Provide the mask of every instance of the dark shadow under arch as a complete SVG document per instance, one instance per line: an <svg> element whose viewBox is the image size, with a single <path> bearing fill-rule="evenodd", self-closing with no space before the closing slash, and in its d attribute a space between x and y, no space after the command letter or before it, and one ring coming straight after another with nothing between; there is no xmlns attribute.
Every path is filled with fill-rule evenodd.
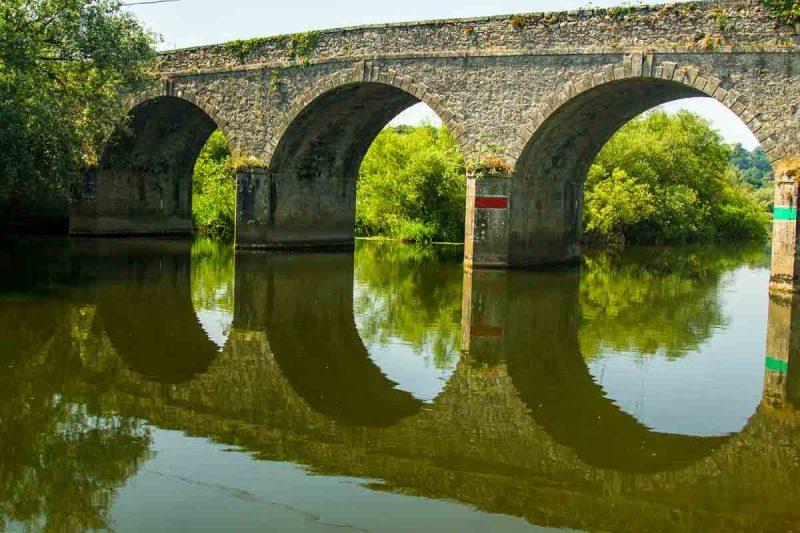
<svg viewBox="0 0 800 533"><path fill-rule="evenodd" d="M391 426L422 409L422 403L407 392L396 389L396 384L387 378L371 360L358 333L353 316L353 256L349 254L297 255L238 254L237 259L237 288L235 325L240 328L266 331L271 350L284 376L297 394L303 398L313 410L341 423L354 426Z"/></svg>
<svg viewBox="0 0 800 533"><path fill-rule="evenodd" d="M277 128L279 137L271 152L266 176L252 176L248 185L240 187L238 202L239 216L251 222L239 225L236 244L241 247L284 248L339 246L352 247L355 234L356 185L360 166L369 148L382 129L403 110L430 98L417 96L402 88L399 80L393 84L372 81L350 81L321 93L313 92L300 100L311 102L290 113L285 128Z"/></svg>
<svg viewBox="0 0 800 533"><path fill-rule="evenodd" d="M89 180L83 201L74 207L70 221L70 231L74 234L102 235L190 234L192 229L192 209L191 198L192 178L195 162L202 148L217 126L212 118L201 108L187 100L171 96L158 96L138 104L129 111L127 124L119 128L108 141L97 168Z"/></svg>

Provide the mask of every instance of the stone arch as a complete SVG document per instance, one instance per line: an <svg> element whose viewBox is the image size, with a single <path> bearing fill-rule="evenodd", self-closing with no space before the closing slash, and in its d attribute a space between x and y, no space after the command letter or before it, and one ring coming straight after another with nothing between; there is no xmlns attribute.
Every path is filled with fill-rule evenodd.
<svg viewBox="0 0 800 533"><path fill-rule="evenodd" d="M516 165L524 151L542 126L562 108L562 106L581 94L608 83L639 78L656 80L671 81L691 89L695 96L705 96L714 98L734 112L753 133L762 145L773 164L781 159L784 153L770 128L761 121L759 111L752 108L746 96L737 91L719 77L696 65L689 65L668 61L655 65L652 55L631 54L619 63L606 65L584 74L566 83L552 93L527 116L522 126L518 129L515 143L507 152L510 159Z"/></svg>
<svg viewBox="0 0 800 533"><path fill-rule="evenodd" d="M755 135L773 163L785 155L769 124L765 123L746 97L720 78L697 66L665 61L656 63L651 55L632 54L619 63L602 66L567 83L541 102L518 130L516 140L506 154L514 168L509 186L511 199L508 216L508 264L521 266L571 262L579 257L582 225L583 182L597 153L620 127L643 112L663 103L683 98L701 96L714 98L732 110Z"/></svg>
<svg viewBox="0 0 800 533"><path fill-rule="evenodd" d="M187 89L176 88L171 80L165 80L162 86L131 96L125 103L128 121L125 127L118 128L107 141L96 168L87 177L81 201L74 207L70 217L70 231L74 234L108 235L157 234L190 234L192 229L191 196L192 178L195 160L211 134L218 129L226 135L233 151L238 152L236 137L218 109L206 98Z"/></svg>
<svg viewBox="0 0 800 533"><path fill-rule="evenodd" d="M216 106L210 98L189 88L176 87L171 80L162 80L158 86L148 91L137 92L126 99L124 105L124 110L127 115L138 106L148 101L167 96L185 100L199 108L207 114L227 139L232 154L237 155L240 151L237 142L236 132L232 130L228 121L222 114L218 106Z"/></svg>
<svg viewBox="0 0 800 533"><path fill-rule="evenodd" d="M368 62L363 62L354 68L326 76L318 83L295 99L289 110L283 114L268 144L266 162L270 162L281 139L294 121L311 103L326 93L350 84L367 82L392 86L414 96L418 101L426 104L441 118L443 122L452 133L465 156L472 151L471 145L464 134L465 130L455 113L451 111L442 98L432 92L428 87L411 77L400 74L394 70L371 66Z"/></svg>
<svg viewBox="0 0 800 533"><path fill-rule="evenodd" d="M392 70L375 67L369 62L360 62L355 67L326 76L298 98L278 122L265 150L266 172L262 175L251 175L249 182L240 186L238 215L242 221L237 231L237 245L244 247L260 247L351 246L354 238L355 188L361 161L378 133L400 112L419 102L425 103L439 115L464 152L470 151L464 128L442 99L424 85Z"/></svg>

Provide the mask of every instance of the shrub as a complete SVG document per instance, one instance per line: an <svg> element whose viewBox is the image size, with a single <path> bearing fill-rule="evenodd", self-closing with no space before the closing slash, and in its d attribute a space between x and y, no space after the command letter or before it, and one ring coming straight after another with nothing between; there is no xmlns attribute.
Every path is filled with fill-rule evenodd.
<svg viewBox="0 0 800 533"><path fill-rule="evenodd" d="M193 179L192 202L193 224L195 230L203 234L228 239L233 237L235 222L236 174L231 162L231 157L226 138L219 130L212 134L200 154L196 163Z"/></svg>
<svg viewBox="0 0 800 533"><path fill-rule="evenodd" d="M465 196L466 192L464 163L455 141L447 129L428 126L413 128L406 126L386 129L379 134L362 162L358 187L356 218L357 233L362 236L382 235L404 240L421 242L437 240L461 241L463 237Z"/></svg>

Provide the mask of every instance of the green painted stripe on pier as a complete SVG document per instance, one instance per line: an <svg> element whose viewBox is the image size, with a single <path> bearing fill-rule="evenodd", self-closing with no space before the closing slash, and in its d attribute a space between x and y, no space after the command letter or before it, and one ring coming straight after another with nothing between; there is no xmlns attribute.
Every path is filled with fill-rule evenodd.
<svg viewBox="0 0 800 533"><path fill-rule="evenodd" d="M771 357L767 357L766 362L766 369L774 372L785 373L789 372L788 371L788 363L784 361Z"/></svg>
<svg viewBox="0 0 800 533"><path fill-rule="evenodd" d="M774 220L778 220L793 221L797 220L797 209L790 207L777 207L777 205L774 209Z"/></svg>

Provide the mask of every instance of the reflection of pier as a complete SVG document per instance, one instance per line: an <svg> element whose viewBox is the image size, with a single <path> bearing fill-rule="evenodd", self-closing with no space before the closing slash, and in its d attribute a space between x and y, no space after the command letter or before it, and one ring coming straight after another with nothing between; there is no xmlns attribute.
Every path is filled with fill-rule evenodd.
<svg viewBox="0 0 800 533"><path fill-rule="evenodd" d="M779 407L790 406L794 408L800 408L800 347L800 297L794 296L781 296L773 294L770 297L766 368L764 400L772 406Z"/></svg>
<svg viewBox="0 0 800 533"><path fill-rule="evenodd" d="M533 277L511 272L468 272L465 281L463 329L465 353L444 392L426 409L408 394L397 391L368 357L352 319L352 258L345 255L307 256L237 255L235 321L225 348L208 359L204 351L168 350L170 339L153 339L146 357L127 352L119 338L126 322L137 320L136 335L163 336L178 327L187 338L204 335L189 305L175 304L169 323L155 310L156 296L116 295L112 282L98 285L96 323L104 342L89 347L79 379L94 390L107 410L255 451L260 458L301 463L320 473L383 479L388 488L434 498L454 498L487 511L521 515L534 524L589 529L658 531L785 530L800 519L800 511L788 517L784 513L799 501L800 419L790 408L793 364L800 321L792 303L773 302L770 312L770 357L782 365L769 362L764 402L741 434L720 438L685 437L652 432L607 400L587 372L577 346L577 274L543 273ZM165 283L176 302L190 302L187 266L179 262L150 262L167 266L173 273ZM144 309L107 309L121 298ZM150 268L137 265L121 278L129 281ZM143 273L143 287L160 287ZM76 349L82 349L80 337L71 339ZM191 369L177 377L175 369Z"/></svg>

